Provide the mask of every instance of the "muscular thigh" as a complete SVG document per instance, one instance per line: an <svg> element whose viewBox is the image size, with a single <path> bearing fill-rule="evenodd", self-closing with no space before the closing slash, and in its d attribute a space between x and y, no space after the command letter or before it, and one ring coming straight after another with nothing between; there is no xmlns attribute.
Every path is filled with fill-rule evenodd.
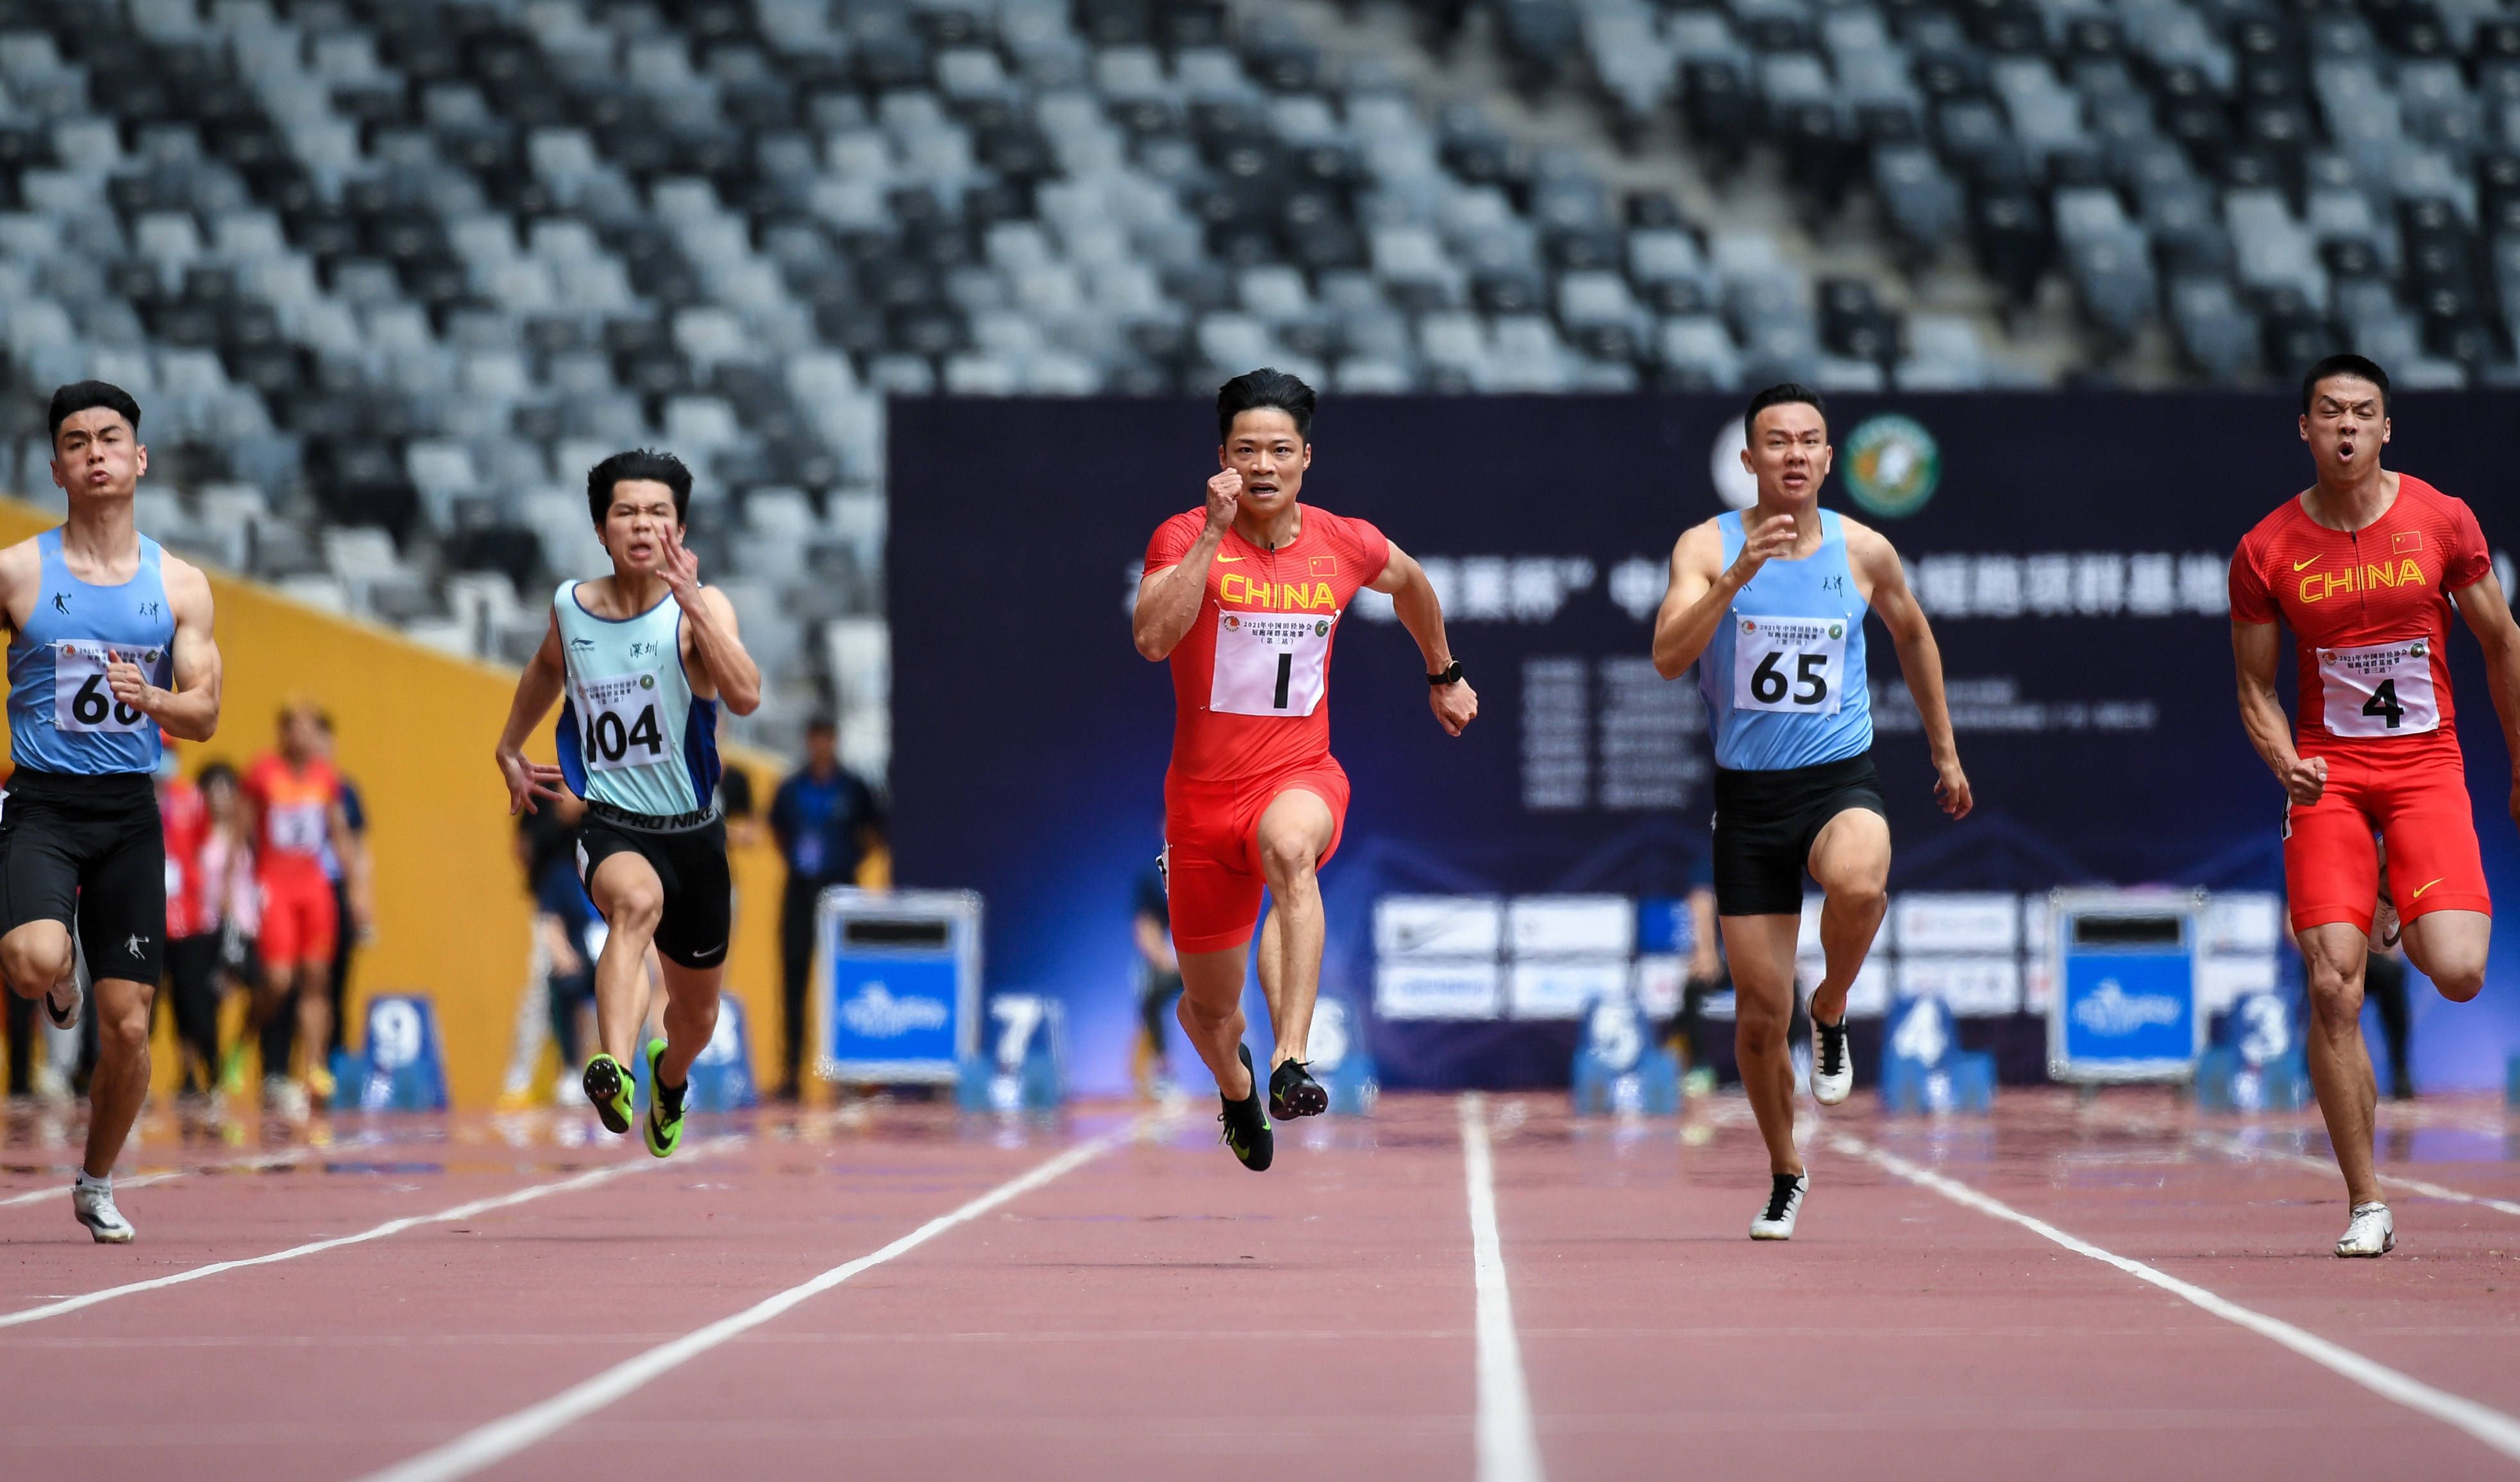
<svg viewBox="0 0 2520 1482"><path fill-rule="evenodd" d="M1840 809L1820 828L1808 854L1808 872L1825 894L1841 890L1878 891L1885 885L1891 858L1891 837L1886 817L1868 806L1853 805Z"/></svg>

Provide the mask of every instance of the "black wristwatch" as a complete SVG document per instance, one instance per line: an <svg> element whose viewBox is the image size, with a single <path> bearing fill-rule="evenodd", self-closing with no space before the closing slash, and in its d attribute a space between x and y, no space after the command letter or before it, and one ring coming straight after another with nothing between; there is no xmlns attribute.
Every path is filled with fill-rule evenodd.
<svg viewBox="0 0 2520 1482"><path fill-rule="evenodd" d="M1439 688L1462 681L1463 676L1462 662L1456 657L1444 671L1427 676L1430 687Z"/></svg>

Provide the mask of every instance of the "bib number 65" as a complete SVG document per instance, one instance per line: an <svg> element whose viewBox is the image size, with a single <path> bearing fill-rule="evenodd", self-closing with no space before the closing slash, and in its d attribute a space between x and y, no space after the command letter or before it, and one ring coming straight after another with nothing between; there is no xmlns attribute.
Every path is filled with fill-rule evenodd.
<svg viewBox="0 0 2520 1482"><path fill-rule="evenodd" d="M1795 669L1792 702L1798 706L1815 706L1825 700L1829 692L1827 680L1828 658L1823 653L1805 652L1794 655ZM1765 703L1775 704L1784 700L1789 687L1787 677L1780 667L1781 653L1773 651L1766 653L1753 670L1751 684L1754 696Z"/></svg>

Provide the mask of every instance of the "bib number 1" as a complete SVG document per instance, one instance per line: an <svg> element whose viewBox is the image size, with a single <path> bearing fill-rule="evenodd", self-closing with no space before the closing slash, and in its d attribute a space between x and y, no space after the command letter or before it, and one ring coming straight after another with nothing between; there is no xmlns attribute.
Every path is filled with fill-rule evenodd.
<svg viewBox="0 0 2520 1482"><path fill-rule="evenodd" d="M1232 611L1220 612L1209 709L1227 713L1285 717L1309 716L1326 693L1327 662L1335 619L1326 616L1282 615Z"/></svg>
<svg viewBox="0 0 2520 1482"><path fill-rule="evenodd" d="M664 762L667 750L656 703L656 684L653 674L636 674L585 682L581 687L582 747L586 766L592 770L611 770Z"/></svg>
<svg viewBox="0 0 2520 1482"><path fill-rule="evenodd" d="M107 681L108 651L103 644L67 641L55 645L56 694L55 728L68 733L128 733L141 731L155 725L144 713L115 699ZM153 651L145 656L153 664L157 655Z"/></svg>
<svg viewBox="0 0 2520 1482"><path fill-rule="evenodd" d="M1849 623L1848 619L1744 615L1735 613L1731 619L1735 625L1734 663L1734 707L1741 710L1834 715L1840 709Z"/></svg>

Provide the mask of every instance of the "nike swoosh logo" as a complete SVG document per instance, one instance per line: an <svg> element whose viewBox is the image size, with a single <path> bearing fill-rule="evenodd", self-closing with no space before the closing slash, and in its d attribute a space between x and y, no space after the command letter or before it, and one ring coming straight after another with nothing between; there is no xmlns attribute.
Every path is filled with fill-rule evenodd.
<svg viewBox="0 0 2520 1482"><path fill-rule="evenodd" d="M1235 562L1242 561L1245 558L1238 558L1218 556L1214 559L1220 563Z"/></svg>
<svg viewBox="0 0 2520 1482"><path fill-rule="evenodd" d="M2442 882L2447 877L2437 877L2416 888L2410 893L2410 901L2419 900L2422 894L2434 885Z"/></svg>
<svg viewBox="0 0 2520 1482"><path fill-rule="evenodd" d="M2294 563L2292 569L2297 572L2324 558L2316 556L2307 561Z"/></svg>

